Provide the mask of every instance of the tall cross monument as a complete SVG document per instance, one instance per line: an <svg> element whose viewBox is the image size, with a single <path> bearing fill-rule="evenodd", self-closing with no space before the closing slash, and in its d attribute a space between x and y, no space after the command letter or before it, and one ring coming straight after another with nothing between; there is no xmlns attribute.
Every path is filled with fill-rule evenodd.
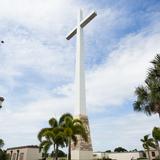
<svg viewBox="0 0 160 160"><path fill-rule="evenodd" d="M88 142L85 142L79 135L78 138L78 143L76 146L72 145L72 149L71 153L72 157L72 160L93 160L93 152L91 139L89 125L88 117L86 111L86 107L85 80L84 63L83 36L83 28L97 15L96 12L93 12L88 16L84 19L83 18L82 10L81 9L78 13L78 17L77 26L67 35L66 39L69 40L75 35L77 34L77 41L76 56L76 60L75 79L75 117L80 119L84 124L88 135Z"/></svg>

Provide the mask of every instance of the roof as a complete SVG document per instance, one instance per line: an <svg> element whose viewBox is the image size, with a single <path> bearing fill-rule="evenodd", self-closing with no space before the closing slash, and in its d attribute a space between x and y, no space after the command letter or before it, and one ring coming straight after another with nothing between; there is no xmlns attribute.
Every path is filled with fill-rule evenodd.
<svg viewBox="0 0 160 160"><path fill-rule="evenodd" d="M22 149L27 148L40 148L36 145L28 145L26 146L21 146L17 147L7 148L7 150Z"/></svg>

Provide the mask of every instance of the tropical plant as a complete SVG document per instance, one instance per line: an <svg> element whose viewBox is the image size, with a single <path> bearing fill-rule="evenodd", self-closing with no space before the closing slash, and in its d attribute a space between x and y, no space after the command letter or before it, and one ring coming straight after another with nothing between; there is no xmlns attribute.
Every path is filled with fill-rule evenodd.
<svg viewBox="0 0 160 160"><path fill-rule="evenodd" d="M60 125L64 128L64 133L66 137L66 144L68 147L68 160L71 160L71 142L73 142L75 146L77 144L77 140L78 140L77 136L81 136L83 140L87 142L88 141L88 137L84 126L81 120L79 119L74 119L72 115L68 113L62 115L59 121Z"/></svg>
<svg viewBox="0 0 160 160"><path fill-rule="evenodd" d="M49 126L49 128L45 128L41 129L41 130L38 134L38 138L40 142L39 149L40 147L40 151L42 150L45 156L46 154L51 147L53 147L53 152L55 153L53 158L56 160L58 159L58 151L59 147L64 147L65 140L64 131L63 133L63 128L59 126L58 122L55 118L51 118L49 121L50 128Z"/></svg>
<svg viewBox="0 0 160 160"><path fill-rule="evenodd" d="M139 112L143 112L148 115L157 114L160 116L160 55L157 55L153 61L151 62L153 66L153 67L149 69L148 74L145 81L145 84L140 86L136 88L135 93L137 97L137 99L134 103L133 106L135 111Z"/></svg>
<svg viewBox="0 0 160 160"><path fill-rule="evenodd" d="M58 150L58 157L66 157L68 155L64 154L66 153L61 150ZM52 152L51 155L51 157L55 157L55 152Z"/></svg>
<svg viewBox="0 0 160 160"><path fill-rule="evenodd" d="M0 160L9 160L10 158L9 154L7 154L5 150L2 150L2 149L4 145L4 142L1 138L0 140Z"/></svg>
<svg viewBox="0 0 160 160"><path fill-rule="evenodd" d="M156 144L156 148L158 152L159 156L160 159L160 148L159 144L160 140L160 128L156 127L154 127L152 131L152 136L154 139Z"/></svg>
<svg viewBox="0 0 160 160"><path fill-rule="evenodd" d="M126 152L128 151L124 148L122 147L118 147L114 149L114 152Z"/></svg>
<svg viewBox="0 0 160 160"><path fill-rule="evenodd" d="M10 158L9 154L5 153L7 152L0 149L0 160L10 160Z"/></svg>
<svg viewBox="0 0 160 160"><path fill-rule="evenodd" d="M4 146L4 142L1 138L0 141L0 149Z"/></svg>
<svg viewBox="0 0 160 160"><path fill-rule="evenodd" d="M142 144L144 149L148 150L147 151L148 157L149 160L151 160L150 153L149 154L150 148L150 147L155 148L155 146L153 138L149 138L149 135L145 135L143 139L141 139L141 142L144 144Z"/></svg>

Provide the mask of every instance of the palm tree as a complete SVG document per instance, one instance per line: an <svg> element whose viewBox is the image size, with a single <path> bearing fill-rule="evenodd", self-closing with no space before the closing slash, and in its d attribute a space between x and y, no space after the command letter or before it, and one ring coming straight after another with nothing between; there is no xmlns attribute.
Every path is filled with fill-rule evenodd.
<svg viewBox="0 0 160 160"><path fill-rule="evenodd" d="M158 152L159 156L160 159L160 148L159 144L160 140L160 128L156 127L154 127L152 131L152 135L154 139L156 144L156 148Z"/></svg>
<svg viewBox="0 0 160 160"><path fill-rule="evenodd" d="M66 144L68 147L68 160L71 160L71 144L72 140L75 146L77 143L77 136L81 136L86 142L88 139L88 137L85 129L83 124L81 120L77 119L74 119L72 115L68 113L62 115L59 121L60 125L64 128L64 133L66 137Z"/></svg>
<svg viewBox="0 0 160 160"><path fill-rule="evenodd" d="M160 55L157 55L153 61L151 62L153 65L153 67L149 69L149 71L147 77L145 81L145 85L140 86L136 88L135 93L137 97L137 100L134 102L133 107L134 105L134 110L139 112L143 112L147 114L148 115L157 114L155 113L159 114L159 118L160 116Z"/></svg>
<svg viewBox="0 0 160 160"><path fill-rule="evenodd" d="M40 142L40 147L39 145L40 151L43 150L44 154L45 156L46 154L51 147L53 147L53 152L55 152L55 157L53 157L57 160L58 158L58 150L59 146L64 147L65 137L63 132L63 128L59 126L57 120L55 118L51 118L49 121L50 128L49 126L49 128L45 128L41 129L41 130L38 134L38 138Z"/></svg>
<svg viewBox="0 0 160 160"><path fill-rule="evenodd" d="M143 139L141 139L141 141L143 144L143 148L147 150L147 152L149 160L151 160L150 154L149 153L150 147L155 148L154 140L151 138L149 138L149 135L145 135Z"/></svg>

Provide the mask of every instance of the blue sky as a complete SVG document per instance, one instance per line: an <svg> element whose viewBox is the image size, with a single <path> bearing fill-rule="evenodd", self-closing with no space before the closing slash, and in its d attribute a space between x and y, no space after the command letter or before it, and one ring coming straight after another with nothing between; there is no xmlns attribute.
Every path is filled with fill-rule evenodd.
<svg viewBox="0 0 160 160"><path fill-rule="evenodd" d="M102 0L98 1L94 0L78 1L68 0L0 0L0 38L6 42L0 46L0 58L1 62L0 73L0 94L5 97L4 107L0 113L0 137L4 139L7 147L12 147L21 145L38 144L36 136L38 131L43 127L47 126L47 121L50 117L54 116L58 118L62 113L67 112L73 113L74 105L74 89L75 45L75 37L70 42L65 39L66 34L76 26L77 9L82 8L85 16L93 10L96 10L98 15L84 30L85 34L85 55L87 109L90 121L91 133L94 151L103 151L120 146L127 148L129 150L137 148L142 150L140 139L146 134L150 133L153 127L159 124L159 120L157 115L148 117L141 113L137 113L133 112L132 104L135 99L134 92L136 86L143 84L148 67L151 66L149 62L153 59L156 54L160 52L160 17L160 1L156 0L140 0L136 1L132 0L119 0L121 1Z"/></svg>

